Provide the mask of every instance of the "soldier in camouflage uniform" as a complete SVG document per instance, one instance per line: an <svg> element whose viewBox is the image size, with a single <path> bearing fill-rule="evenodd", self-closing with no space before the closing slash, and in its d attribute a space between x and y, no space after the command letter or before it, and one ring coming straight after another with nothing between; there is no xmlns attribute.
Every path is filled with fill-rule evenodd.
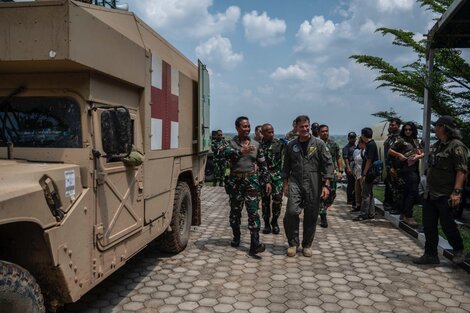
<svg viewBox="0 0 470 313"><path fill-rule="evenodd" d="M269 175L264 154L257 141L250 139L249 135L250 131L250 124L247 117L241 116L236 119L235 124L238 135L229 141L229 145L224 150L224 155L228 160L230 164L230 174L227 180L227 184L226 188L229 194L230 210L230 223L233 233L233 239L230 246L239 247L241 234L240 232L241 212L244 204L248 214L248 227L250 231L251 239L249 254L252 255L263 252L266 246L259 241L260 221L258 210L259 208L259 193L260 185L265 186L266 193L271 193L270 175Z"/></svg>
<svg viewBox="0 0 470 313"><path fill-rule="evenodd" d="M327 216L327 210L333 203L336 196L337 181L341 181L342 177L343 170L342 157L339 146L336 142L329 138L329 128L326 124L319 125L319 136L321 140L325 143L331 155L335 174L331 182L331 188L330 193L328 198L321 202L320 211L320 226L326 228L328 227Z"/></svg>
<svg viewBox="0 0 470 313"><path fill-rule="evenodd" d="M215 136L215 137L212 141L211 147L213 154L213 161L214 175L213 186L217 186L217 181L219 181L219 186L223 186L224 178L226 167L226 160L224 156L223 157L223 152L224 148L228 145L227 141L224 139L222 130L217 130Z"/></svg>
<svg viewBox="0 0 470 313"><path fill-rule="evenodd" d="M285 137L286 141L290 141L296 138L297 137L297 133L295 123L295 119L292 123L292 130L287 133L286 133Z"/></svg>
<svg viewBox="0 0 470 313"><path fill-rule="evenodd" d="M261 142L261 147L265 155L266 161L270 175L272 190L271 194L266 193L263 187L261 188L262 202L262 215L265 226L263 229L263 234L269 234L272 229L273 234L279 234L280 230L278 224L278 219L281 213L282 199L282 181L281 174L284 143L280 140L274 137L274 127L270 124L266 123L262 127L263 138ZM271 199L272 201L272 218L270 222L271 212Z"/></svg>
<svg viewBox="0 0 470 313"><path fill-rule="evenodd" d="M311 248L315 233L321 199L326 199L329 195L330 181L333 177L333 166L330 154L324 142L309 133L310 123L308 116L302 115L297 117L296 122L297 129L299 136L288 144L285 150L282 173L283 183L283 194L288 197L284 219L284 227L289 246L287 250L287 256L291 257L295 256L300 243L299 238L299 215L303 210L303 236L302 241L303 255L307 257L311 257L313 253Z"/></svg>
<svg viewBox="0 0 470 313"><path fill-rule="evenodd" d="M397 140L399 136L400 130L401 120L398 118L392 118L389 122L389 131L387 139L384 142L384 152L385 166L386 176L384 182L385 183L384 200L383 206L385 210L391 210L391 214L399 214L400 210L396 208L396 202L393 200L400 197L400 191L403 185L403 181L399 179L396 170L393 166L394 157L390 156L388 152L390 148Z"/></svg>

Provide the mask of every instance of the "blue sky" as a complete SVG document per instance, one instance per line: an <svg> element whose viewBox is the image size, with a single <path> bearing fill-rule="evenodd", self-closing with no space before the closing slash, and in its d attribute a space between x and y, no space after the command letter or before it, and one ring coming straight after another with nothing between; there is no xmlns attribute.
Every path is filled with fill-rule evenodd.
<svg viewBox="0 0 470 313"><path fill-rule="evenodd" d="M267 122L273 124L276 133L284 133L290 130L292 121L298 114L307 114L312 120L330 125L330 134L344 134L380 122L370 114L392 108L406 120L422 121L421 106L385 89L376 89L375 73L349 59L351 54L368 54L382 57L398 67L416 60L409 49L391 45L392 37L386 37L374 32L377 27L393 27L415 32L419 39L434 24L433 17L413 0L238 0L122 0L129 4L129 9L151 26L191 60L196 63L199 57L208 67L211 75L211 125L213 129L221 129L227 132L234 132L234 119L242 114L248 116L253 126Z"/></svg>

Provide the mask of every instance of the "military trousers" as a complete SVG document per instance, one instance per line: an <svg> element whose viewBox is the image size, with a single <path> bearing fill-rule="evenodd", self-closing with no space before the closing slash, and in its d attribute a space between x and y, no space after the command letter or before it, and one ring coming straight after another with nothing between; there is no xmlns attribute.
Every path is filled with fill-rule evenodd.
<svg viewBox="0 0 470 313"><path fill-rule="evenodd" d="M225 159L214 159L213 163L214 169L214 177L215 181L223 182L225 173L226 163Z"/></svg>
<svg viewBox="0 0 470 313"><path fill-rule="evenodd" d="M299 231L300 215L303 210L303 230L302 247L307 248L311 247L314 239L320 206L320 193L317 188L308 184L300 184L293 182L289 182L288 200L284 217L284 227L289 246L299 246L300 242L299 237Z"/></svg>
<svg viewBox="0 0 470 313"><path fill-rule="evenodd" d="M282 201L283 191L282 189L283 183L282 179L272 179L272 190L271 194L267 194L264 188L261 188L262 200L262 216L264 221L269 221L271 217L271 210L272 212L272 220L276 222L281 213Z"/></svg>
<svg viewBox="0 0 470 313"><path fill-rule="evenodd" d="M259 184L257 174L244 178L237 177L232 175L227 178L226 189L229 195L230 211L229 219L230 225L234 232L235 233L240 231L241 217L243 206L245 205L248 215L248 227L252 236L252 240L259 240L260 223L259 208Z"/></svg>
<svg viewBox="0 0 470 313"><path fill-rule="evenodd" d="M439 220L443 231L446 236L449 243L454 250L464 250L463 241L453 217L452 210L448 203L449 197L444 196L432 200L428 199L425 200L423 206L423 222L425 237L425 254L436 256L438 251L437 249L439 240L438 227L438 222Z"/></svg>

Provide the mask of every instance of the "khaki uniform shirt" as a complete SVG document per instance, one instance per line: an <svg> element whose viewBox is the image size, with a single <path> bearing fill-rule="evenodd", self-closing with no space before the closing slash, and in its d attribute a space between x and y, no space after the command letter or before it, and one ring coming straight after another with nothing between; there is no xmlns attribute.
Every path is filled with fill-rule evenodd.
<svg viewBox="0 0 470 313"><path fill-rule="evenodd" d="M456 173L458 170L463 171L466 173L468 169L467 158L467 148L459 139L452 139L445 143L438 141L431 146L431 150L428 159L428 170L426 190L424 196L433 199L444 196L449 196L453 191L456 177Z"/></svg>

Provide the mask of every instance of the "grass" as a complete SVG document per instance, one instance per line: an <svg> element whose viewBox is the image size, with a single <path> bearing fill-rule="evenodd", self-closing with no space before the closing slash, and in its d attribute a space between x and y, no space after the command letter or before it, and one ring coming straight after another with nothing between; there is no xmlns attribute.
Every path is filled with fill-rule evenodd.
<svg viewBox="0 0 470 313"><path fill-rule="evenodd" d="M470 251L470 229L468 226L460 225L459 230L463 240L464 246L465 251ZM421 205L415 205L413 209L413 215L418 224L422 226L422 209ZM384 196L384 187L375 185L373 191L374 197L383 202ZM439 224L438 228L440 236L444 238L446 237Z"/></svg>

